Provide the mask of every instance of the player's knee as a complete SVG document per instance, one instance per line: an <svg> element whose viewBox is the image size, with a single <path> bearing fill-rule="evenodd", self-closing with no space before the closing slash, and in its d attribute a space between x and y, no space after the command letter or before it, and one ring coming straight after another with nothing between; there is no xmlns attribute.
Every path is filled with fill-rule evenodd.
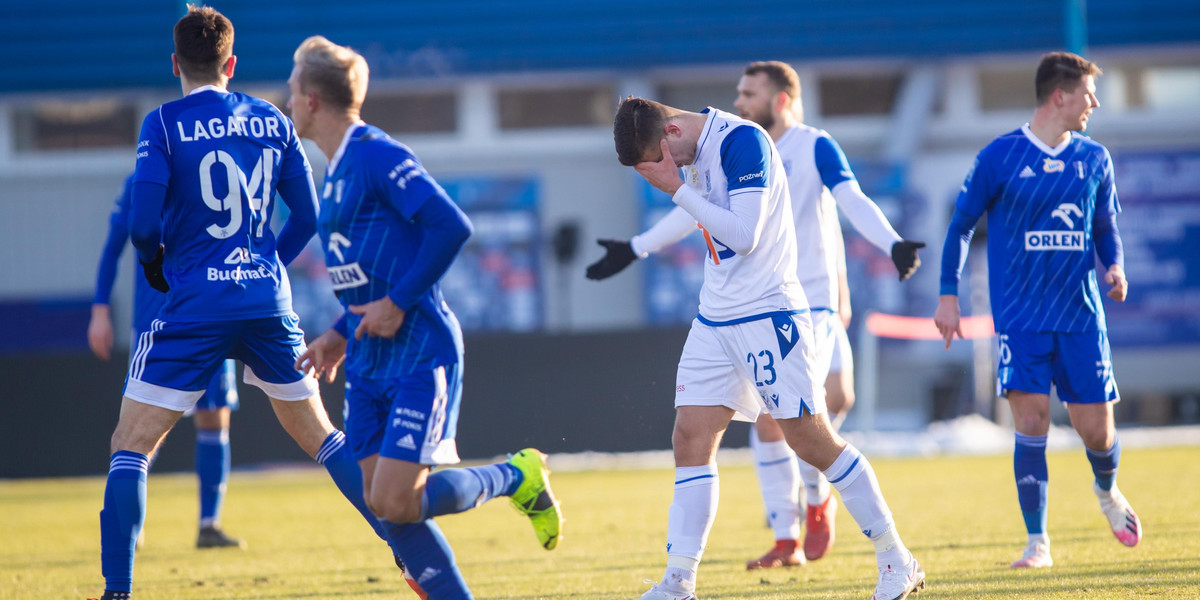
<svg viewBox="0 0 1200 600"><path fill-rule="evenodd" d="M414 497L408 494L393 494L381 493L380 488L374 488L367 498L368 507L375 516L393 523L414 523L421 520L419 494Z"/></svg>
<svg viewBox="0 0 1200 600"><path fill-rule="evenodd" d="M1096 451L1103 451L1109 449L1113 444L1115 437L1115 432L1104 428L1097 428L1096 430L1088 431L1080 431L1081 440L1087 448Z"/></svg>

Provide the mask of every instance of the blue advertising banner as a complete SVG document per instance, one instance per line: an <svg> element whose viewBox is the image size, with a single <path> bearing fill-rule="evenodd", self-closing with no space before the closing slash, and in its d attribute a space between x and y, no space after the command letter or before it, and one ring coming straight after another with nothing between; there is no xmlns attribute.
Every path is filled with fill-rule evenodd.
<svg viewBox="0 0 1200 600"><path fill-rule="evenodd" d="M707 251L702 235L689 235L680 242L651 255L643 260L643 269L647 322L653 326L670 326L689 323L698 313L699 293L704 277L704 262ZM675 207L669 195L654 188L639 176L635 177L642 203L641 218L641 231L647 230Z"/></svg>
<svg viewBox="0 0 1200 600"><path fill-rule="evenodd" d="M1178 151L1113 153L1117 188L1122 210L1117 220L1125 255L1125 270L1130 284L1128 298L1123 304L1104 300L1111 343L1116 346L1200 345L1200 149ZM1101 281L1101 291L1109 288Z"/></svg>

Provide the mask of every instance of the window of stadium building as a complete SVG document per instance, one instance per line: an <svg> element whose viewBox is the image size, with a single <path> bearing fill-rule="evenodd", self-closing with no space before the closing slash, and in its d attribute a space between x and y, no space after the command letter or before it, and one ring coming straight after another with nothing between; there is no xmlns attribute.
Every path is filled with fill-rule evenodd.
<svg viewBox="0 0 1200 600"><path fill-rule="evenodd" d="M885 115L891 113L901 85L903 81L903 74L828 74L819 76L819 93L822 116L831 117L865 115Z"/></svg>
<svg viewBox="0 0 1200 600"><path fill-rule="evenodd" d="M390 133L403 134L454 133L458 125L457 111L458 105L457 95L452 91L434 91L414 93L403 93L387 91L368 93L362 109L362 119Z"/></svg>
<svg viewBox="0 0 1200 600"><path fill-rule="evenodd" d="M689 110L699 110L707 106L734 112L733 102L737 95L736 86L740 74L735 72L732 76L711 82L670 82L660 84L657 89L659 100L668 105Z"/></svg>
<svg viewBox="0 0 1200 600"><path fill-rule="evenodd" d="M94 99L75 101L43 101L27 106L13 107L13 120L15 148L19 152L113 148L127 148L136 142L140 118L133 103L115 99Z"/></svg>
<svg viewBox="0 0 1200 600"><path fill-rule="evenodd" d="M986 67L979 70L978 75L980 110L985 111L1024 110L1032 110L1036 104L1033 75L1027 65L1018 67Z"/></svg>
<svg viewBox="0 0 1200 600"><path fill-rule="evenodd" d="M570 127L611 126L614 105L615 91L611 86L582 87L539 89L511 89L498 91L499 125L502 130L513 130Z"/></svg>

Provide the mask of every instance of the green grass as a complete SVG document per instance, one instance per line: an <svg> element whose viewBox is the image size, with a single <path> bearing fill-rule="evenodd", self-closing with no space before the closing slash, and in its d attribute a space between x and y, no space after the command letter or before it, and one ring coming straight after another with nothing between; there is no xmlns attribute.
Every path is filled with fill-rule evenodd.
<svg viewBox="0 0 1200 600"><path fill-rule="evenodd" d="M1121 486L1142 517L1146 536L1139 548L1125 549L1111 536L1090 489L1091 473L1082 451L1051 454L1050 528L1056 565L1050 569L1016 572L1006 567L1024 547L1024 533L1016 503L1009 456L875 460L874 465L903 537L927 570L928 586L919 598L1200 598L1200 448L1128 449L1122 458ZM137 559L135 593L138 600L234 598L289 599L316 598L410 598L387 551L319 470L234 473L223 522L229 531L248 540L249 550L193 550L196 517L195 482L191 475L153 475L150 480L146 546ZM555 552L542 551L524 519L500 500L472 512L439 520L478 599L636 599L646 587L641 581L662 576L666 518L672 487L669 470L556 473L553 483L568 516L564 539ZM98 520L104 482L101 478L0 481L0 599L87 598L101 592ZM743 564L770 546L753 471L745 465L722 468L721 507L700 574L701 599L870 598L876 575L871 545L859 534L843 508L839 515L836 546L827 558L790 571L746 572Z"/></svg>

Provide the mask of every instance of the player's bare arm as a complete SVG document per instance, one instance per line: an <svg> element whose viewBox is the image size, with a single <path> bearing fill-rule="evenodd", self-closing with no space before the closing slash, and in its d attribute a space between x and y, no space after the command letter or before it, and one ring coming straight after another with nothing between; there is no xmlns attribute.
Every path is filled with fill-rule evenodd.
<svg viewBox="0 0 1200 600"><path fill-rule="evenodd" d="M318 380L323 378L328 382L333 382L336 377L338 367L344 361L347 341L336 329L331 328L324 333L307 346L305 352L298 357L295 363L295 368L299 371L306 373L311 371Z"/></svg>
<svg viewBox="0 0 1200 600"><path fill-rule="evenodd" d="M1128 283L1123 268L1120 264L1112 264L1104 275L1105 282L1112 287L1107 294L1112 299L1119 302L1124 302L1128 292Z"/></svg>
<svg viewBox="0 0 1200 600"><path fill-rule="evenodd" d="M670 152L666 139L664 137L659 144L663 157L658 161L649 161L638 163L634 169L640 174L653 186L657 189L673 196L683 183L679 173L679 168L676 164Z"/></svg>
<svg viewBox="0 0 1200 600"><path fill-rule="evenodd" d="M948 350L955 333L960 339L964 339L960 318L960 308L957 295L942 295L939 299L939 304L934 317L935 323L945 342L945 348Z"/></svg>
<svg viewBox="0 0 1200 600"><path fill-rule="evenodd" d="M349 305L349 311L363 317L354 333L356 339L362 339L364 334L374 337L393 338L403 322L405 315L405 311L397 306L387 295L382 298L362 305Z"/></svg>

